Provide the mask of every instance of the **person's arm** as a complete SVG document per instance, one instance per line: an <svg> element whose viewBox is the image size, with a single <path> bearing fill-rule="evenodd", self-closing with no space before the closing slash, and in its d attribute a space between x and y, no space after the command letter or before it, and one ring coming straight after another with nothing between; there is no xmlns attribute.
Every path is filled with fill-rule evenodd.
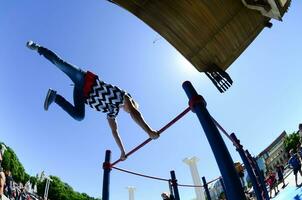
<svg viewBox="0 0 302 200"><path fill-rule="evenodd" d="M130 97L127 95L125 95L124 100L124 106L123 107L126 112L129 113L132 119L148 134L151 139L156 139L159 137L159 133L151 128L146 122L137 107L137 103Z"/></svg>
<svg viewBox="0 0 302 200"><path fill-rule="evenodd" d="M108 122L110 127L112 131L112 134L121 152L120 160L121 158L121 160L125 160L126 158L125 150L123 145L122 141L118 132L118 126L115 118L111 118L107 117Z"/></svg>

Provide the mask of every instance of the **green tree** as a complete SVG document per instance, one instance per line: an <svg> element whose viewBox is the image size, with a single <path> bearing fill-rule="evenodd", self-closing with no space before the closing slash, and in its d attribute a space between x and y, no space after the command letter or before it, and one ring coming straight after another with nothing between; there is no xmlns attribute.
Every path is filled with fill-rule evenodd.
<svg viewBox="0 0 302 200"><path fill-rule="evenodd" d="M30 176L28 174L27 175L23 166L14 152L10 147L7 147L7 149L4 153L3 157L2 166L4 169L5 170L10 170L15 181L24 183L28 181Z"/></svg>
<svg viewBox="0 0 302 200"><path fill-rule="evenodd" d="M73 188L66 183L62 182L59 177L54 176L50 176L50 177L52 180L50 184L49 191L49 196L48 194L49 199L71 200L97 200L97 199L90 197L86 194L84 193L80 193L73 190ZM46 179L42 182L38 183L38 194L41 196L43 196L46 183Z"/></svg>
<svg viewBox="0 0 302 200"><path fill-rule="evenodd" d="M297 149L297 148L300 144L300 137L298 132L292 132L294 133L287 135L289 136L286 136L284 143L286 151L288 152L292 149L293 149L295 153Z"/></svg>

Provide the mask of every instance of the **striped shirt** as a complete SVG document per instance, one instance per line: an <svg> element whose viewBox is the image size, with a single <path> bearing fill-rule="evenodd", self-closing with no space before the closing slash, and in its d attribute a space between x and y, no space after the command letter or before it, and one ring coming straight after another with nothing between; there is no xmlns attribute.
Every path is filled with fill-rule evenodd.
<svg viewBox="0 0 302 200"><path fill-rule="evenodd" d="M87 104L92 108L98 111L100 111L107 114L107 117L111 118L115 118L118 114L119 112L119 108L124 102L124 97L127 93L123 90L116 86L109 84L105 83L105 82L100 80L97 76L90 72L87 72L85 79L84 88L84 95L86 98L86 104Z"/></svg>

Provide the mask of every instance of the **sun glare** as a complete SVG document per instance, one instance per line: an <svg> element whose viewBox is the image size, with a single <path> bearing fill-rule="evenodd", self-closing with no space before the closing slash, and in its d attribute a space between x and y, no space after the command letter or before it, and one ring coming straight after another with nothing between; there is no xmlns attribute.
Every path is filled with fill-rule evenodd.
<svg viewBox="0 0 302 200"><path fill-rule="evenodd" d="M176 58L177 66L178 64L181 73L185 73L187 75L193 76L197 74L198 72L194 67L186 58L179 54Z"/></svg>

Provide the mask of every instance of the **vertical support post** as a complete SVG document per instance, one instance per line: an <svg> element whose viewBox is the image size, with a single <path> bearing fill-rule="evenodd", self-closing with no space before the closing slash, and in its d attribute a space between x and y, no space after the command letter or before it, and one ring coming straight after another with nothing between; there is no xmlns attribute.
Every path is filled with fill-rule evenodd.
<svg viewBox="0 0 302 200"><path fill-rule="evenodd" d="M211 200L210 191L209 193L208 185L204 176L202 178L203 183L203 187L204 187L207 198L207 200Z"/></svg>
<svg viewBox="0 0 302 200"><path fill-rule="evenodd" d="M238 152L243 162L249 176L251 180L254 190L257 200L263 200L262 195L261 193L262 189L256 178L255 174L251 165L249 162L242 145L241 146L240 142L234 133L233 132L230 136L236 144L237 144L236 149Z"/></svg>
<svg viewBox="0 0 302 200"><path fill-rule="evenodd" d="M134 197L134 193L136 189L135 187L129 186L127 187L129 196L129 200L134 200L135 198Z"/></svg>
<svg viewBox="0 0 302 200"><path fill-rule="evenodd" d="M189 166L193 181L194 185L201 185L200 175L199 174L197 166L197 162L200 160L198 158L194 156L195 157L188 157L183 160L183 162L187 164ZM205 197L203 189L199 187L194 187L196 195L196 200L205 200Z"/></svg>
<svg viewBox="0 0 302 200"><path fill-rule="evenodd" d="M195 112L202 126L209 143L213 152L217 163L225 184L226 189L226 193L229 199L236 200L245 200L246 198L238 176L234 166L234 163L224 142L222 136L221 136L208 111L206 108L206 103L202 97L196 91L190 82L188 81L183 83L183 88L188 96L191 109Z"/></svg>
<svg viewBox="0 0 302 200"><path fill-rule="evenodd" d="M47 200L48 196L49 187L50 183L50 181L48 177L46 177L46 183L44 193L44 200Z"/></svg>
<svg viewBox="0 0 302 200"><path fill-rule="evenodd" d="M175 173L175 171L170 171L171 178L172 188L173 186L174 196L175 200L180 200L180 198L179 194L177 181Z"/></svg>
<svg viewBox="0 0 302 200"><path fill-rule="evenodd" d="M44 200L47 200L48 199L48 195L49 191L50 183L52 180L49 176L45 176L44 172L42 172L41 177L43 178L40 178L45 180L46 178L46 181L44 193Z"/></svg>
<svg viewBox="0 0 302 200"><path fill-rule="evenodd" d="M172 180L170 179L168 183L169 184L169 188L170 196L173 196L173 199L175 195L174 194L172 186Z"/></svg>
<svg viewBox="0 0 302 200"><path fill-rule="evenodd" d="M227 197L226 189L223 178L221 176L219 180L220 182L225 195L225 199L228 200L229 200L228 195Z"/></svg>
<svg viewBox="0 0 302 200"><path fill-rule="evenodd" d="M263 175L261 172L259 167L257 163L253 157L251 155L247 149L246 152L245 150L247 156L251 161L252 163L251 164L254 169L255 169L255 173L256 177L258 177L260 184L262 188L262 190L264 193L264 195L263 195L266 200L269 200L270 199L269 196L266 186Z"/></svg>
<svg viewBox="0 0 302 200"><path fill-rule="evenodd" d="M103 185L102 196L102 200L109 200L109 192L110 180L111 164L111 152L110 150L106 150L105 156L105 160L103 164L103 168L104 172L103 177Z"/></svg>

